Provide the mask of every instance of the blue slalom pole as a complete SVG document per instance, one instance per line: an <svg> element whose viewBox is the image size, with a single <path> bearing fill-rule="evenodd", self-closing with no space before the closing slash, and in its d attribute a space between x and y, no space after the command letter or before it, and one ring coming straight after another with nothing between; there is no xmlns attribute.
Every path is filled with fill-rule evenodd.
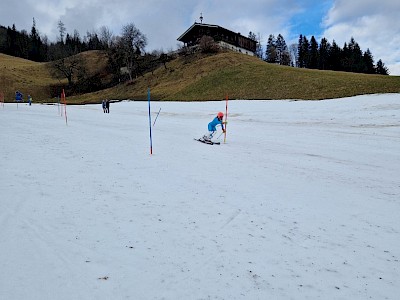
<svg viewBox="0 0 400 300"><path fill-rule="evenodd" d="M152 156L152 135L151 126L152 128L151 123L151 117L150 100L150 88L148 88L148 107L149 121L150 137L150 153Z"/></svg>

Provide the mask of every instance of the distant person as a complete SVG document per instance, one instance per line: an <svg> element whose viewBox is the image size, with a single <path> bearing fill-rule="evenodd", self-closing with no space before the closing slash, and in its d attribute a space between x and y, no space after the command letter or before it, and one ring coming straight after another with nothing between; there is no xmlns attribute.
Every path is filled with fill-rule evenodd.
<svg viewBox="0 0 400 300"><path fill-rule="evenodd" d="M29 94L28 97L28 101L30 107L32 103L32 98Z"/></svg>
<svg viewBox="0 0 400 300"><path fill-rule="evenodd" d="M225 122L222 121L223 119L224 114L221 112L219 112L215 118L208 124L208 133L203 136L203 139L206 141L211 141L211 140L215 133L217 131L216 126L221 125L223 133L225 130L224 126Z"/></svg>
<svg viewBox="0 0 400 300"><path fill-rule="evenodd" d="M102 103L103 113L104 113L108 112L106 110L106 100L104 99L103 98Z"/></svg>
<svg viewBox="0 0 400 300"><path fill-rule="evenodd" d="M110 102L109 99L106 99L106 113L109 113Z"/></svg>
<svg viewBox="0 0 400 300"><path fill-rule="evenodd" d="M21 92L17 91L15 93L15 101L18 102L23 102L23 94Z"/></svg>

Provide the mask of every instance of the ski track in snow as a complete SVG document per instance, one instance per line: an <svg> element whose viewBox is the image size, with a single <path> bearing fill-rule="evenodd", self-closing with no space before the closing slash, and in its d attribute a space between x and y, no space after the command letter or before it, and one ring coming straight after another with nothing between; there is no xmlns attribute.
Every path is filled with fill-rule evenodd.
<svg viewBox="0 0 400 300"><path fill-rule="evenodd" d="M225 109L225 102L176 103L172 102L152 102L153 119L161 107L161 112L153 129L153 155L149 155L148 107L146 102L111 103L110 114L102 114L101 105L67 106L68 126L54 105L6 105L0 108L0 191L0 299L356 299L396 299L400 293L400 182L400 94L388 94L319 101L230 101L226 143L219 146L205 145L192 140L203 135L215 113Z"/></svg>

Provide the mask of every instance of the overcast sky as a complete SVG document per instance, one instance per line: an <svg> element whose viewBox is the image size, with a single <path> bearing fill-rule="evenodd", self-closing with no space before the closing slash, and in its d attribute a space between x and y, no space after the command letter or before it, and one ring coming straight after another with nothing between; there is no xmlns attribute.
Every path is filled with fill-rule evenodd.
<svg viewBox="0 0 400 300"><path fill-rule="evenodd" d="M400 0L244 0L182 0L168 1L146 0L115 0L116 5L107 0L0 0L0 25L7 26L16 25L17 30L26 29L29 33L35 17L36 27L41 35L46 35L50 41L55 41L58 35L57 23L61 19L70 35L76 29L82 37L89 31L96 31L102 26L107 26L115 35L119 35L123 26L133 22L139 30L147 36L148 42L147 50L161 49L165 51L178 48L177 38L196 21L199 22L200 13L204 16L203 23L219 25L246 36L251 31L261 36L262 44L265 45L269 34L282 34L288 45L297 42L299 34L316 37L318 42L325 36L330 42L334 39L340 47L352 37L357 41L363 51L370 49L376 62L380 58L390 70L391 75L400 75Z"/></svg>

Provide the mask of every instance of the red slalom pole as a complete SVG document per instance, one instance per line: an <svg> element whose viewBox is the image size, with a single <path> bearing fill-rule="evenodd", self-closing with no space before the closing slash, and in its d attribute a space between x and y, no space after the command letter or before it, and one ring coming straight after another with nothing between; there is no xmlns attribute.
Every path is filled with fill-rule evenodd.
<svg viewBox="0 0 400 300"><path fill-rule="evenodd" d="M0 93L0 101L2 104L3 109L4 107L4 95L2 91Z"/></svg>
<svg viewBox="0 0 400 300"><path fill-rule="evenodd" d="M62 93L62 95L61 96L64 101L64 109L65 115L66 125L68 125L67 122L67 114L66 105L67 107L65 92L63 88Z"/></svg>
<svg viewBox="0 0 400 300"><path fill-rule="evenodd" d="M226 143L226 136L227 126L228 110L228 95L226 95L226 106L225 121L225 126L224 139L224 143Z"/></svg>

